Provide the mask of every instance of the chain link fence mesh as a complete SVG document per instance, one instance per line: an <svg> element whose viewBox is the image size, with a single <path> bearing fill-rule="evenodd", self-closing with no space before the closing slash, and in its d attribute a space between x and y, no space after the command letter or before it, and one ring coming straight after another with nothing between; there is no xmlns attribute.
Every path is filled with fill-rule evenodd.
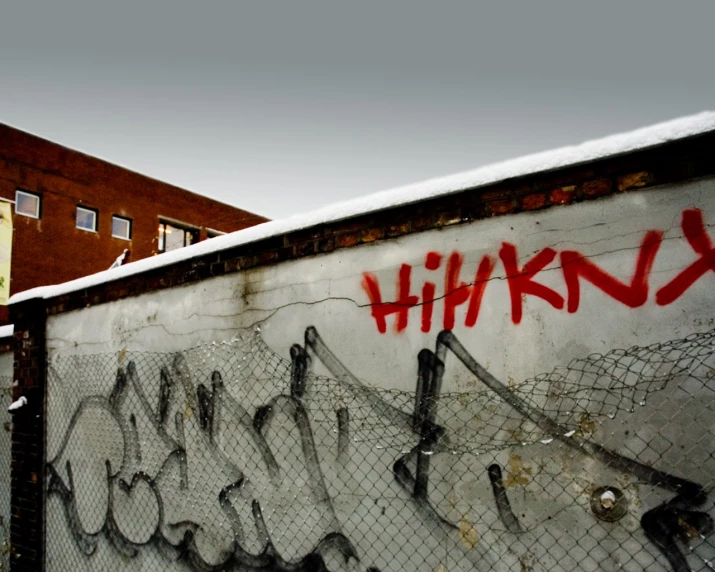
<svg viewBox="0 0 715 572"><path fill-rule="evenodd" d="M415 355L414 392L368 388L349 372L313 328L307 328L304 344L292 346L289 359L276 355L255 331L244 332L230 340L177 353L126 352L54 358L48 365L47 569L53 570L144 570L397 571L514 570L521 571L624 570L708 570L714 559L713 509L715 415L715 330L666 343L588 356L521 383L504 383L491 375L449 331L439 335L435 348ZM474 377L474 392L446 393L445 366Z"/></svg>
<svg viewBox="0 0 715 572"><path fill-rule="evenodd" d="M12 401L11 395L12 376L0 376L0 501L0 570L8 570L10 557L11 478L11 416L7 409Z"/></svg>

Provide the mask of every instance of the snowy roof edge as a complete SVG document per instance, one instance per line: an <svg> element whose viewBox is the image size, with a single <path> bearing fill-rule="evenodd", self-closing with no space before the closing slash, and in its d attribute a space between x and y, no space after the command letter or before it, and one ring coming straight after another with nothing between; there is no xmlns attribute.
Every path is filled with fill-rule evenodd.
<svg viewBox="0 0 715 572"><path fill-rule="evenodd" d="M517 177L555 170L658 146L665 143L715 131L715 112L705 111L700 113L575 145L524 156L485 166L477 169L424 181L329 205L307 213L264 223L176 250L57 285L38 287L13 295L8 304L14 304L35 298L51 298L162 267L200 256L329 222L334 222L454 193L468 189L481 187Z"/></svg>

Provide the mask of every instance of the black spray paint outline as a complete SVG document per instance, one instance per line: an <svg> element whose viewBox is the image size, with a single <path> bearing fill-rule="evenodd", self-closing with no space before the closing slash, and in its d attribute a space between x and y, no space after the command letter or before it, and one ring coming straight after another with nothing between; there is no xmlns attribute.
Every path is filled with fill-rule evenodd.
<svg viewBox="0 0 715 572"><path fill-rule="evenodd" d="M676 572L689 570L685 557L675 539L683 534L683 523L702 534L711 533L714 524L708 514L690 510L706 501L706 493L700 485L645 465L578 436L530 405L493 376L474 359L450 330L438 334L435 352L425 349L419 353L414 412L409 414L389 404L352 374L326 345L313 326L305 331L305 349L297 344L291 347L291 374L290 395L278 395L257 410L253 417L225 390L219 371L211 374L211 391L202 384L194 385L184 357L177 353L171 368L162 368L157 410L153 411L144 393L133 362L118 371L116 383L109 397L92 396L82 401L73 415L58 454L48 465L49 481L48 492L59 495L64 505L67 522L81 551L90 556L96 548L96 538L102 532L116 549L131 558L142 545L154 542L170 560L184 560L195 569L209 572L234 569L292 571L327 569L320 551L329 546L336 546L346 559L357 558L354 548L342 533L326 488L303 398L308 387L311 364L309 349L341 384L396 425L417 435L419 443L393 464L395 480L410 493L425 520L446 531L453 531L456 527L441 516L428 500L430 457L437 452L449 450L449 436L444 428L436 424L436 414L448 350L452 353L487 387L511 407L554 439L609 466L656 486L675 491L676 497L643 514L641 524L646 536L660 549ZM163 516L163 505L156 482L145 473L135 473L130 484L122 481L107 462L107 477L111 502L114 482L125 492L130 492L140 480L149 486L157 498L160 518L152 539L144 543L135 543L122 534L113 516L110 501L104 526L98 533L90 534L83 530L74 501L74 487L70 462L66 467L70 486L66 486L52 464L62 456L80 413L89 406L99 406L114 417L125 439L123 463L140 456L135 419L126 420L119 411L127 386L131 384L156 431L171 451L164 464L174 460L180 464L184 488L187 481L186 454L183 437L173 440L164 428L177 377L183 386L188 405L198 410L201 431L213 455L236 476L236 480L220 491L218 503L234 529L234 544L223 562L213 566L202 559L195 544L194 533L201 526L194 522L175 523L185 531L180 544L173 544L160 533ZM222 409L247 429L272 478L277 479L280 469L262 432L277 411L287 411L296 422L316 502L327 502L332 512L331 530L310 553L298 562L287 562L279 556L270 538L257 499L252 504L254 524L264 544L261 554L252 554L241 548L242 528L238 515L229 500L229 493L242 487L244 475L218 447L216 436ZM518 534L523 530L511 508L499 465L491 464L488 473L499 516L507 531ZM338 429L338 462L346 462L349 445L349 411L344 407L336 410ZM178 435L183 436L183 416L178 412L175 419Z"/></svg>
<svg viewBox="0 0 715 572"><path fill-rule="evenodd" d="M174 460L180 464L183 487L187 484L186 452L183 443L170 438L164 427L176 377L180 379L185 388L194 386L182 355L177 354L171 370L162 367L158 407L155 412L149 404L137 374L134 362L129 362L125 371L120 368L109 397L91 396L82 400L73 414L57 454L47 463L48 495L57 495L62 502L68 526L81 552L90 557L96 550L99 535L103 535L117 551L129 558L135 557L142 546L154 544L167 559L183 561L194 569L203 572L216 572L229 570L281 572L319 572L328 570L322 555L327 549L336 548L347 561L358 557L351 543L340 530L340 525L331 503L319 463L308 415L302 403L302 391L305 387L309 358L305 352L292 349L293 365L290 396L277 396L266 406L258 409L255 416L248 422L249 413L224 392L220 372L213 372L211 393L204 385L197 385L195 405L198 409L200 426L210 450L240 478L220 491L219 504L232 526L234 537L231 548L220 563L212 564L203 560L196 545L195 533L201 526L196 522L165 523L163 503L157 482L166 465ZM243 531L238 514L230 503L229 494L243 485L243 473L216 447L215 430L220 409L221 398L225 398L240 424L251 433L255 445L273 476L277 476L279 468L262 432L277 411L287 409L295 420L300 434L310 478L317 493L313 500L327 502L332 512L331 529L309 553L297 561L286 561L275 548L263 518L259 500L252 501L254 524L264 547L259 554L250 553L241 546ZM108 497L104 524L98 532L90 533L84 530L77 508L71 461L65 462L69 484L65 484L54 465L63 455L79 418L89 407L98 407L111 415L124 437L123 464L140 454L135 421L126 421L119 411L129 385L133 388L154 429L171 451L154 478L141 471L134 474L129 484L117 477L123 469L113 472L109 461L105 460L107 475ZM155 496L158 508L158 521L153 533L146 542L135 542L122 533L113 514L114 484L127 494L141 481L148 485ZM183 539L177 544L172 544L161 531L163 525L184 530ZM183 435L183 417L178 413L176 419L179 435ZM371 567L367 572L379 572L377 568Z"/></svg>
<svg viewBox="0 0 715 572"><path fill-rule="evenodd" d="M641 519L641 525L647 537L664 555L675 572L688 572L690 568L683 552L676 542L676 538L684 539L687 533L695 532L702 536L712 533L715 525L708 514L690 509L706 503L707 494L701 485L654 468L619 454L591 441L580 437L526 402L480 365L450 330L443 330L437 337L435 352L425 349L418 354L418 377L416 387L414 412L411 418L413 430L420 435L420 443L407 454L396 461L393 469L396 479L413 497L431 517L448 527L457 528L437 514L427 498L429 463L430 456L446 447L447 432L443 428L434 424L448 350L454 354L473 375L512 408L539 427L547 435L582 453L607 465L655 486L673 491L675 497L644 513ZM335 377L349 386L364 388L364 384L348 371L322 340L314 327L306 329L306 343ZM500 518L508 531L515 533L521 532L521 527L511 508L502 480L500 467L495 464L487 468ZM414 472L408 466L416 460ZM383 402L383 409L393 407ZM374 394L373 401L380 398Z"/></svg>
<svg viewBox="0 0 715 572"><path fill-rule="evenodd" d="M654 468L619 454L591 441L578 436L537 409L532 407L491 374L476 361L451 331L442 331L438 337L436 354L445 357L447 348L484 384L514 409L553 438L582 453L622 472L655 486L673 491L676 496L645 513L641 519L641 525L647 537L664 555L675 572L690 572L685 555L676 542L676 537L683 537L686 529L692 530L703 536L712 533L715 527L712 518L706 513L689 510L705 503L708 495L701 485Z"/></svg>

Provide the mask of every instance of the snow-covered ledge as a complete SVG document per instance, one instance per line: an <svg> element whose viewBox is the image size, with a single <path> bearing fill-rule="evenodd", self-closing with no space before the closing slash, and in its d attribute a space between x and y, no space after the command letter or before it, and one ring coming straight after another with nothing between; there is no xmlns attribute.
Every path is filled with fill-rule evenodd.
<svg viewBox="0 0 715 572"><path fill-rule="evenodd" d="M59 296L208 254L323 224L372 213L403 205L411 204L473 188L477 188L518 177L551 171L654 147L668 142L715 131L715 112L706 111L698 114L668 121L632 131L553 150L547 151L497 163L473 170L409 185L334 204L311 212L265 223L176 250L57 285L34 288L11 296L9 303L13 304L35 298L51 298Z"/></svg>

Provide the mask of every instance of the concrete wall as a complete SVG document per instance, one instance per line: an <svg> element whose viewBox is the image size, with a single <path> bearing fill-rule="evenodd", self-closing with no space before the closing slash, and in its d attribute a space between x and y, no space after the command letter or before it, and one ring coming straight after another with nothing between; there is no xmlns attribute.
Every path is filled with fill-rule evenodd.
<svg viewBox="0 0 715 572"><path fill-rule="evenodd" d="M47 457L50 467L46 538L49 570L125 568L129 570L180 569L319 569L318 561L332 569L378 570L666 570L681 565L689 549L669 538L692 534L688 565L697 570L715 555L707 538L712 524L713 448L715 435L712 344L715 316L709 230L715 222L715 180L707 179L574 205L474 222L255 269L50 317L47 329L48 358ZM682 513L663 503L677 495Z"/></svg>

